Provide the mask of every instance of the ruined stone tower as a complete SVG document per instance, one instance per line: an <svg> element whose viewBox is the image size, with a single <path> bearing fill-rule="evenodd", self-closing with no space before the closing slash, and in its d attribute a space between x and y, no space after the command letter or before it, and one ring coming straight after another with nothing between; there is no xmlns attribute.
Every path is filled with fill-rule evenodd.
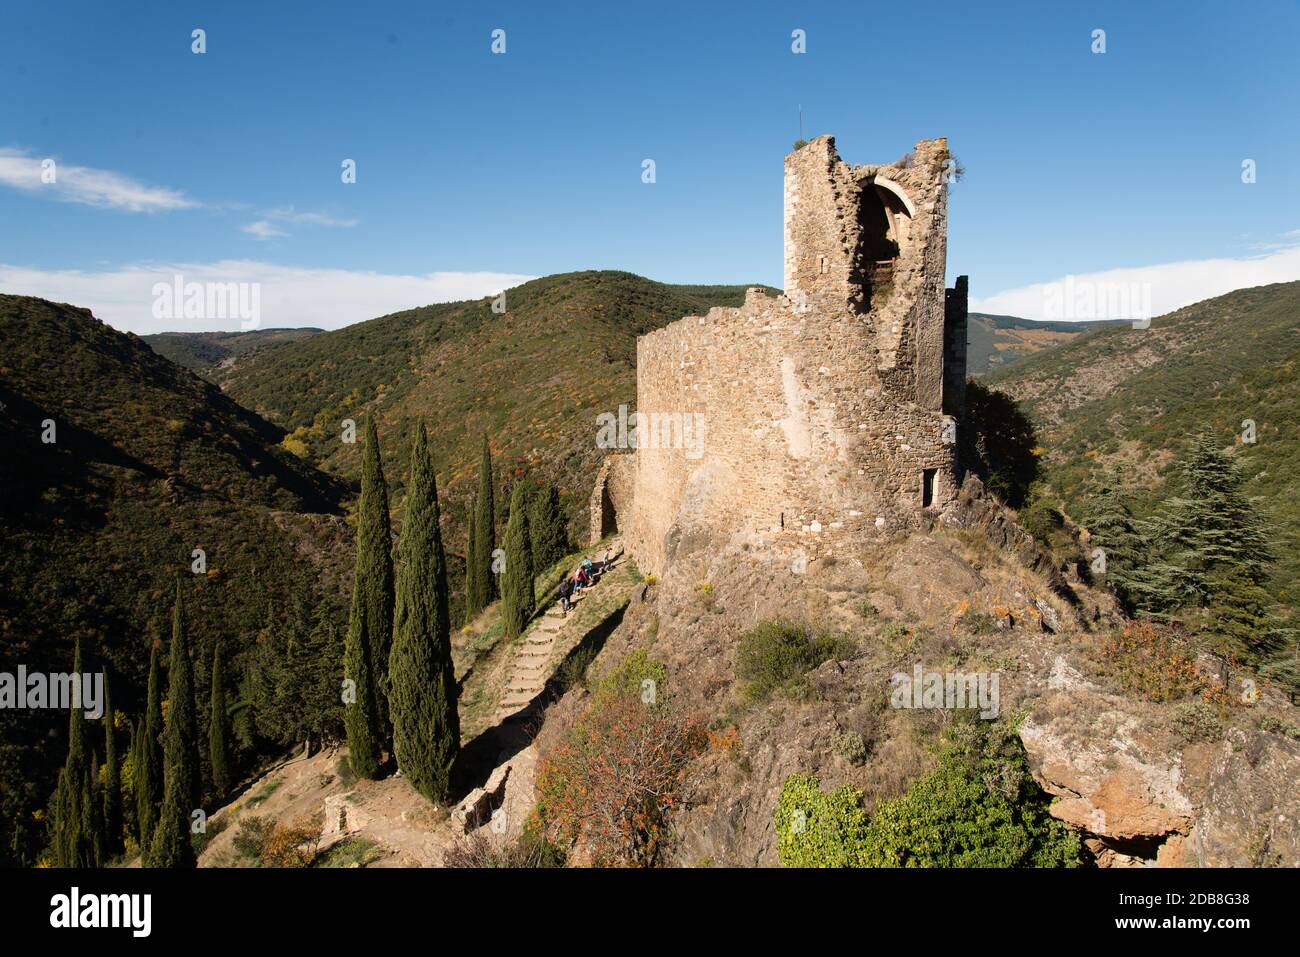
<svg viewBox="0 0 1300 957"><path fill-rule="evenodd" d="M819 557L858 538L929 525L954 500L960 479L956 440L965 387L966 279L945 291L948 149L944 138L919 142L911 154L892 165L850 166L839 159L832 137L820 137L786 156L784 175L784 297L750 289L742 306L684 318L638 339L635 451L608 457L592 496L592 536L619 528L643 571L659 573L680 549L746 547Z"/></svg>

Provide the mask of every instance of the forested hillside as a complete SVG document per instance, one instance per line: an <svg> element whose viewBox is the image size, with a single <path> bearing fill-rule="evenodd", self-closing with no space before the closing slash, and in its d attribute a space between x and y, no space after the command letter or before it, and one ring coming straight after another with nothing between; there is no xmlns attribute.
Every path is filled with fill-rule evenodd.
<svg viewBox="0 0 1300 957"><path fill-rule="evenodd" d="M350 535L340 510L349 489L281 448L283 430L240 407L212 385L157 355L138 338L114 331L83 309L26 297L0 296L0 437L5 449L0 470L0 671L69 672L74 643L80 641L87 670L111 669L115 706L130 716L141 712L151 645L167 635L179 575L194 659L206 668L219 635L233 675L270 617L285 614L293 600L344 607L338 570L349 567ZM0 817L4 852L44 839L32 813L46 805L66 749L67 714L54 710L0 711ZM207 700L207 682L199 681L200 714ZM330 570L323 578L312 557Z"/></svg>

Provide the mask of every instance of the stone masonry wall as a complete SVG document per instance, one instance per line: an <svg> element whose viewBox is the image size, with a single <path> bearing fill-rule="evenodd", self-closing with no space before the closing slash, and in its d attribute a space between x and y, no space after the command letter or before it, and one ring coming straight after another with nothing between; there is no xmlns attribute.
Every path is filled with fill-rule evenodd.
<svg viewBox="0 0 1300 957"><path fill-rule="evenodd" d="M785 158L785 297L750 290L742 307L711 309L706 316L688 317L638 339L637 411L699 423L703 442L687 449L642 433L631 470L630 516L619 509L618 521L642 570L659 574L678 549L705 542L804 543L817 550L843 538L925 524L954 500L959 483L952 428L944 429L946 190L942 180L945 140L918 143L911 165L851 167L839 160L832 138L823 136ZM889 281L868 281L858 213L859 201L879 202L886 191L899 248ZM930 508L923 510L923 477L932 469Z"/></svg>

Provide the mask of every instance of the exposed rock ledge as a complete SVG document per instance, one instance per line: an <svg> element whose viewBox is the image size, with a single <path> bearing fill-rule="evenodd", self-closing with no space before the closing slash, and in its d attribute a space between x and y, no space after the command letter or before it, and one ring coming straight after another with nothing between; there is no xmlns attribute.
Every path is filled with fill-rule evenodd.
<svg viewBox="0 0 1300 957"><path fill-rule="evenodd" d="M1300 866L1300 797L1293 785L1300 777L1300 744L1274 734L1234 729L1200 761L1191 748L1181 751L1142 705L1103 692L1058 658L1045 692L1019 729L1034 775L1044 789L1057 797L1051 814L1080 831L1100 866Z"/></svg>

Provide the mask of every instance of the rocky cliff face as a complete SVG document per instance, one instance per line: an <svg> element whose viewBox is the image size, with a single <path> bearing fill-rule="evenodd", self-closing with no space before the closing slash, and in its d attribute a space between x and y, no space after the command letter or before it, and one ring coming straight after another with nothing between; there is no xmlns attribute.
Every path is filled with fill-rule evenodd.
<svg viewBox="0 0 1300 957"><path fill-rule="evenodd" d="M1104 638L1123 625L1107 595L1066 580L1002 510L977 494L967 502L958 526L884 539L800 565L748 545L684 539L667 571L635 600L593 664L598 675L638 648L666 664L668 691L677 707L712 728L711 746L692 768L693 793L678 822L677 864L777 865L772 816L783 781L796 771L815 774L826 791L847 783L863 791L866 807L899 796L933 765L930 746L953 712L890 707L891 676L915 668L999 675L1001 710L1023 713L1020 734L1036 781L1055 798L1051 813L1078 831L1090 859L1099 866L1244 866L1300 864L1300 745L1284 733L1297 725L1296 708L1269 693L1246 705L1237 678L1207 706L1194 697L1158 704L1128 696L1105 652ZM797 689L754 702L745 699L734 667L737 642L746 630L777 617L801 620L848 637L850 651L811 670ZM560 740L585 705L585 692L575 689L548 709L538 744L543 753ZM865 744L861 754L843 743L856 737Z"/></svg>

